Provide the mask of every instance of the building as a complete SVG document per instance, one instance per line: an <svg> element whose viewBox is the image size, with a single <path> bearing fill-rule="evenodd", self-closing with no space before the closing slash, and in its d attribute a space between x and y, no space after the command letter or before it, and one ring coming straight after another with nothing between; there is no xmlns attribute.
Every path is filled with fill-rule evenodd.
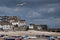
<svg viewBox="0 0 60 40"><path fill-rule="evenodd" d="M18 16L0 16L0 21L6 21L11 22L15 20L18 20Z"/></svg>
<svg viewBox="0 0 60 40"><path fill-rule="evenodd" d="M18 21L18 25L19 27L25 25L26 25L26 24L25 20L21 20L23 19L19 20Z"/></svg>
<svg viewBox="0 0 60 40"><path fill-rule="evenodd" d="M47 31L47 25L35 25L34 29L36 30L37 29L39 31Z"/></svg>
<svg viewBox="0 0 60 40"><path fill-rule="evenodd" d="M21 31L27 31L28 30L28 26L24 25L22 26L20 26L19 29Z"/></svg>
<svg viewBox="0 0 60 40"><path fill-rule="evenodd" d="M34 28L35 24L30 24L29 26L29 30L34 30Z"/></svg>
<svg viewBox="0 0 60 40"><path fill-rule="evenodd" d="M12 25L18 25L18 21L16 21L18 20L14 21L13 20Z"/></svg>
<svg viewBox="0 0 60 40"><path fill-rule="evenodd" d="M60 32L60 28L49 28L48 31L51 32Z"/></svg>
<svg viewBox="0 0 60 40"><path fill-rule="evenodd" d="M28 26L24 25L19 27L14 27L14 31L27 31L28 30Z"/></svg>
<svg viewBox="0 0 60 40"><path fill-rule="evenodd" d="M6 21L1 21L0 24L0 29L3 29L5 31L9 30L13 30L13 25L10 23Z"/></svg>
<svg viewBox="0 0 60 40"><path fill-rule="evenodd" d="M29 29L29 30L33 30L42 31L44 30L45 32L47 29L47 25L42 25L30 24Z"/></svg>
<svg viewBox="0 0 60 40"><path fill-rule="evenodd" d="M12 21L12 25L14 25L14 30L17 31L26 31L27 30L27 26L26 25L25 20L19 19L21 20L17 20L13 22Z"/></svg>
<svg viewBox="0 0 60 40"><path fill-rule="evenodd" d="M6 19L11 23L18 20L19 19L18 16L8 16L10 17Z"/></svg>
<svg viewBox="0 0 60 40"><path fill-rule="evenodd" d="M0 16L0 21L7 21L8 16Z"/></svg>
<svg viewBox="0 0 60 40"><path fill-rule="evenodd" d="M18 18L18 16L0 16L0 29L3 30L12 30L10 29L17 30L26 30L27 28L25 20Z"/></svg>
<svg viewBox="0 0 60 40"><path fill-rule="evenodd" d="M27 30L27 26L26 25L25 20L19 19L21 20L17 20L13 22L12 21L12 25L14 25L14 30L17 31L26 31Z"/></svg>

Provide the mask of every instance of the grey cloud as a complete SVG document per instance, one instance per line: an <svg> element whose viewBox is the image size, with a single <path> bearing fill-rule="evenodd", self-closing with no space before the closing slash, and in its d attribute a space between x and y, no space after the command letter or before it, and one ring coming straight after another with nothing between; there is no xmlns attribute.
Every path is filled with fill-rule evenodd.
<svg viewBox="0 0 60 40"><path fill-rule="evenodd" d="M35 10L37 12L42 15L42 19L43 18L47 17L46 18L52 17L56 17L54 18L59 17L60 17L60 10L59 12L60 8L59 4L57 4L53 6L51 4L51 7L48 6L44 7L40 7ZM38 18L40 18L39 16ZM56 7L56 5L57 5L57 6Z"/></svg>
<svg viewBox="0 0 60 40"><path fill-rule="evenodd" d="M0 6L4 6L11 7L15 7L16 5L19 1L20 0L0 0Z"/></svg>
<svg viewBox="0 0 60 40"><path fill-rule="evenodd" d="M41 5L48 4L59 3L60 1L60 0L0 0L0 6L4 6L11 7L16 7L17 4L22 2L26 2L26 4L27 2L26 7L34 7L32 6L36 7L35 6L37 7Z"/></svg>
<svg viewBox="0 0 60 40"><path fill-rule="evenodd" d="M44 24L48 24L50 27L50 25L54 27L54 26L58 25L60 25L60 0L0 0L0 15L12 15L21 16L26 19L28 23L32 21L34 23L41 24L39 23ZM27 2L25 3L27 4L22 7L18 6L20 7L16 7L16 6L18 3L22 3L23 2ZM59 27L60 26L58 26L58 27Z"/></svg>
<svg viewBox="0 0 60 40"><path fill-rule="evenodd" d="M47 24L49 28L60 28L60 18L55 18L51 19L36 19L32 20L34 24L36 21L36 24Z"/></svg>
<svg viewBox="0 0 60 40"><path fill-rule="evenodd" d="M14 15L18 16L22 15L25 16L26 14L26 12L27 14L30 9L31 8L18 8L20 7L14 8L10 8L5 6L3 7L4 6L0 7L0 15Z"/></svg>

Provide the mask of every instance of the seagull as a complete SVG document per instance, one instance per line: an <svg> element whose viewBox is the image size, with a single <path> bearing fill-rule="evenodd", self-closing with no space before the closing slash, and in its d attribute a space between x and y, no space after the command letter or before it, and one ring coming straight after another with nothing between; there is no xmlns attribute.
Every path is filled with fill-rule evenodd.
<svg viewBox="0 0 60 40"><path fill-rule="evenodd" d="M27 3L25 2L21 3L20 3L15 6L23 6Z"/></svg>

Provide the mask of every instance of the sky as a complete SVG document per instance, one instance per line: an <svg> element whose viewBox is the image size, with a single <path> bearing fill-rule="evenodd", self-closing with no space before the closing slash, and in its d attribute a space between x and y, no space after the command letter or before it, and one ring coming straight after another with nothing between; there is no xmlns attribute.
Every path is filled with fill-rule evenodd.
<svg viewBox="0 0 60 40"><path fill-rule="evenodd" d="M60 0L0 0L0 16L17 16L21 17L21 18L26 20L27 25L31 24L29 23L40 24L47 24L49 28L60 28Z"/></svg>

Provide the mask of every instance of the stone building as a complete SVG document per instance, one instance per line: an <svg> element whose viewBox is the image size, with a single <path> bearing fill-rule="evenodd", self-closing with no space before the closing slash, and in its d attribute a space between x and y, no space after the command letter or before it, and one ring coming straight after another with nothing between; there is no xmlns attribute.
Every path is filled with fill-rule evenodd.
<svg viewBox="0 0 60 40"><path fill-rule="evenodd" d="M26 25L26 24L25 20L21 20L23 19L19 20L18 21L18 25L19 27L25 25Z"/></svg>
<svg viewBox="0 0 60 40"><path fill-rule="evenodd" d="M5 31L9 30L13 30L13 28L14 26L10 23L6 21L1 21L0 24L0 31L1 29Z"/></svg>
<svg viewBox="0 0 60 40"><path fill-rule="evenodd" d="M18 16L0 16L0 21L9 21L14 20L18 20Z"/></svg>
<svg viewBox="0 0 60 40"><path fill-rule="evenodd" d="M21 30L27 30L28 27L26 26L26 23L25 20L18 18L18 16L0 16L0 22L3 22L0 24L1 26L0 27L2 27L3 24L3 28L1 28L1 31L2 29L6 30L7 28L9 31L11 28L8 27L13 26L13 30L20 30L21 31ZM6 25L4 26L4 25ZM3 23L4 22L4 23ZM9 25L9 26L8 26ZM6 27L5 26L6 26ZM5 27L5 28L4 28Z"/></svg>
<svg viewBox="0 0 60 40"><path fill-rule="evenodd" d="M42 25L30 24L29 29L32 30L42 31L44 31L42 30L47 31L47 25Z"/></svg>
<svg viewBox="0 0 60 40"><path fill-rule="evenodd" d="M51 32L60 32L60 28L49 28L48 31Z"/></svg>
<svg viewBox="0 0 60 40"><path fill-rule="evenodd" d="M39 32L41 30L42 31L44 31L42 30L47 31L47 25L37 25L35 26Z"/></svg>
<svg viewBox="0 0 60 40"><path fill-rule="evenodd" d="M28 26L24 25L22 26L20 26L19 29L21 31L27 31L28 30Z"/></svg>
<svg viewBox="0 0 60 40"><path fill-rule="evenodd" d="M17 20L13 22L12 21L12 25L14 25L14 30L17 31L26 31L27 30L27 26L26 25L25 20L19 19L21 20Z"/></svg>

